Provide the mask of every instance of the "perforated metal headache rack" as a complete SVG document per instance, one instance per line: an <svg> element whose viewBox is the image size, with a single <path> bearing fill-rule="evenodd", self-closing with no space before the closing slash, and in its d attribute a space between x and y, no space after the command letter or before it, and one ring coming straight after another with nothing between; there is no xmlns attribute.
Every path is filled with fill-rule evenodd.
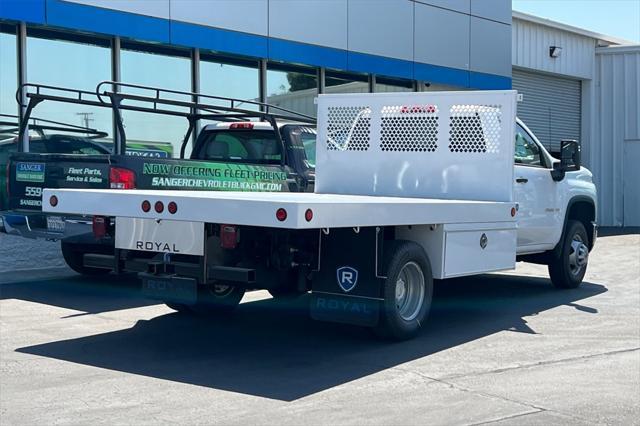
<svg viewBox="0 0 640 426"><path fill-rule="evenodd" d="M34 117L29 117L30 122L28 125L29 129L35 131L41 136L45 135L44 131L49 131L71 133L82 134L85 138L92 139L102 138L108 136L107 133L96 129L72 124ZM20 130L20 120L18 115L0 114L0 134L11 135L18 135Z"/></svg>
<svg viewBox="0 0 640 426"><path fill-rule="evenodd" d="M126 136L121 111L125 110L182 117L188 119L188 128L181 145L180 158L184 157L185 149L198 120L208 120L228 122L249 120L254 119L269 122L273 128L278 142L284 146L278 127L278 120L316 125L316 121L314 117L277 106L255 101L210 95L199 93L173 90L141 85L109 81L103 81L97 85L95 91L91 91L39 84L28 83L20 86L16 93L16 100L21 107L26 108L19 129L19 140L23 140L33 109L42 101L52 101L108 108L112 109L117 131L115 154L124 154L126 149ZM257 107L257 111L242 106Z"/></svg>

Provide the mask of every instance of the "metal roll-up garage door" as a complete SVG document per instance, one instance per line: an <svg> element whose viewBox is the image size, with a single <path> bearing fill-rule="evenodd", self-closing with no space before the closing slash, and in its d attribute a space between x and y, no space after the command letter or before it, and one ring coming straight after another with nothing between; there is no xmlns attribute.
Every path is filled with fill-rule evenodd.
<svg viewBox="0 0 640 426"><path fill-rule="evenodd" d="M577 80L518 70L513 69L512 78L512 87L523 95L523 102L518 102L517 111L518 115L535 134L545 147L553 152L559 151L561 139L573 139L580 140L581 116L581 81Z"/></svg>

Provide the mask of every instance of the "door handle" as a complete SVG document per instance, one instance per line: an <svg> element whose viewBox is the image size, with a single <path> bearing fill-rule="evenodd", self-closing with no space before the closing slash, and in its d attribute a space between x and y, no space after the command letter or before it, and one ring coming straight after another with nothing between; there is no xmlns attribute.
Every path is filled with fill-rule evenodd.
<svg viewBox="0 0 640 426"><path fill-rule="evenodd" d="M527 183L528 181L528 179L523 177L519 177L514 180L518 183Z"/></svg>

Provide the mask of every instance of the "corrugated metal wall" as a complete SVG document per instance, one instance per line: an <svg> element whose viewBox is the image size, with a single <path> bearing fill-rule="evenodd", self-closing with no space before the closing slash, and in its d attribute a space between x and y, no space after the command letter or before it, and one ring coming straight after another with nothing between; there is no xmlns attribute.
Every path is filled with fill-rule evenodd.
<svg viewBox="0 0 640 426"><path fill-rule="evenodd" d="M596 53L595 116L591 152L591 166L598 189L599 203L599 221L600 225L619 226L640 226L640 46L599 48Z"/></svg>
<svg viewBox="0 0 640 426"><path fill-rule="evenodd" d="M577 80L513 69L512 87L523 95L523 101L518 103L518 115L536 135L543 145L552 151L558 151L561 139L573 139L580 140L581 120L581 82Z"/></svg>
<svg viewBox="0 0 640 426"><path fill-rule="evenodd" d="M593 78L594 51L596 44L596 39L585 36L514 18L512 24L512 64L517 67L527 68L586 79ZM550 58L549 51L550 46L562 46L562 54L556 58Z"/></svg>

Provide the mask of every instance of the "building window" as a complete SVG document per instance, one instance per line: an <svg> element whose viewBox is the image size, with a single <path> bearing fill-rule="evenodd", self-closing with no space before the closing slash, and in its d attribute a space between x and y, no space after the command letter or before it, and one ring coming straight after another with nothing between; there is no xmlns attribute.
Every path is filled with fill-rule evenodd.
<svg viewBox="0 0 640 426"><path fill-rule="evenodd" d="M259 88L259 73L257 61L247 61L227 59L222 59L201 54L201 59L199 67L200 75L200 94L226 97L256 102L258 102L260 97ZM239 108L253 110L259 110L258 106L246 103L242 104L233 104ZM230 105L227 102L220 105ZM212 101L206 101L208 104Z"/></svg>
<svg viewBox="0 0 640 426"><path fill-rule="evenodd" d="M191 84L190 59L187 51L175 51L152 46L123 43L121 53L121 82L126 83L186 92L191 92ZM188 128L187 118L135 111L122 111L123 120L127 139L127 152L156 157L179 157L182 142ZM122 88L123 93L155 96L155 92L142 89ZM163 94L163 98L190 101L190 95ZM187 112L185 108L159 105L158 108ZM150 107L146 102L137 104L130 101L124 101L131 105ZM188 148L186 155L191 152Z"/></svg>
<svg viewBox="0 0 640 426"><path fill-rule="evenodd" d="M26 59L27 65L27 79L29 83L84 90L93 92L99 82L110 79L110 53L108 40L80 37L49 31L29 29L27 35ZM83 143L90 147L97 143L109 151L113 150L112 128L113 130L111 109L84 105L52 101L44 101L35 107L31 114L30 139L30 151L35 149L36 141L44 140L47 152L69 153L75 151L74 146ZM40 120L50 120L66 124L70 128L69 132L46 130L46 122ZM73 97L75 95L64 92L53 91L46 89L44 93ZM45 130L41 132L39 126L44 126ZM71 131L72 126L76 126L76 131Z"/></svg>
<svg viewBox="0 0 640 426"><path fill-rule="evenodd" d="M378 76L376 77L375 92L410 92L414 91L414 85L412 80L399 79L395 79Z"/></svg>
<svg viewBox="0 0 640 426"><path fill-rule="evenodd" d="M329 94L336 93L368 93L369 89L368 76L364 74L353 74L336 72L327 70L325 74L325 93Z"/></svg>
<svg viewBox="0 0 640 426"><path fill-rule="evenodd" d="M0 61L0 114L17 115L18 107L15 97L17 86L17 63L16 42L15 27L6 26L6 27L0 25Z"/></svg>
<svg viewBox="0 0 640 426"><path fill-rule="evenodd" d="M318 83L316 70L312 68L297 67L280 64L270 63L267 70L267 103L311 116L316 116L316 108L314 103L314 99L318 93Z"/></svg>

